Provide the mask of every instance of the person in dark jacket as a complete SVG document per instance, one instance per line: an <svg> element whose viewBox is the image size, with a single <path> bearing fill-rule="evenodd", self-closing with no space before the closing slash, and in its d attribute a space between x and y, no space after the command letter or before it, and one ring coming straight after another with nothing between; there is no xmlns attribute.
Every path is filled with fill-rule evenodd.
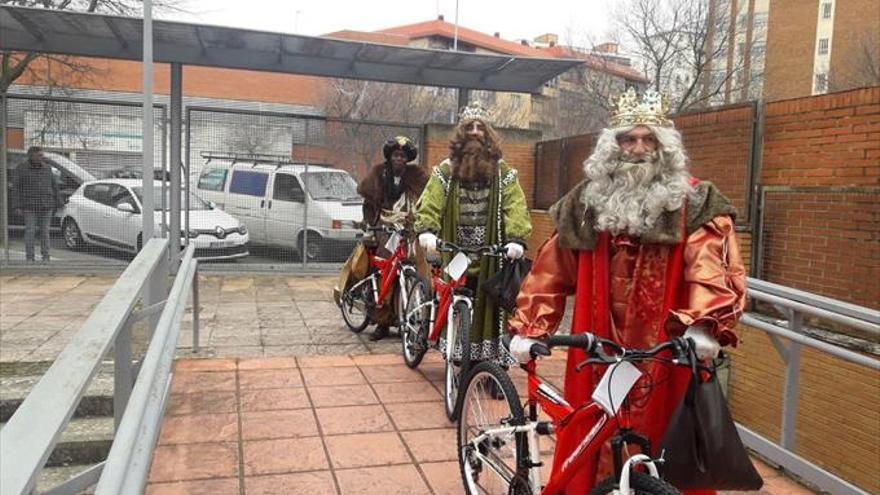
<svg viewBox="0 0 880 495"><path fill-rule="evenodd" d="M357 188L358 192L364 199L363 208L364 222L365 226L376 226L382 224L394 224L401 221L406 226L411 227L414 207L428 180L427 172L413 161L418 157L418 150L409 138L401 135L387 140L383 147L384 162L373 166ZM395 320L393 305L386 305L376 314L377 328L369 338L374 341L387 337L389 324ZM380 246L385 242L376 242Z"/></svg>
<svg viewBox="0 0 880 495"><path fill-rule="evenodd" d="M63 206L59 190L59 186L52 172L51 167L44 159L42 147L32 146L27 153L27 160L18 165L14 173L13 191L15 198L14 204L24 218L25 224L25 240L26 260L32 263L35 259L35 236L38 225L41 236L41 254L43 262L48 262L50 257L49 251L50 247L49 227L55 211Z"/></svg>

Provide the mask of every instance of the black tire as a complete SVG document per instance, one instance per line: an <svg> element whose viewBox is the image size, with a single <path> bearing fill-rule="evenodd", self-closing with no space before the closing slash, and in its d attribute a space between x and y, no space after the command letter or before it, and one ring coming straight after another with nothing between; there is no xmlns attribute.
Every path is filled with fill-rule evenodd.
<svg viewBox="0 0 880 495"><path fill-rule="evenodd" d="M655 478L645 473L639 472L630 472L630 487L634 490L635 494L650 495L681 495L680 491L668 483L660 479ZM604 495L613 493L618 488L618 484L612 476L599 484L590 491L590 495Z"/></svg>
<svg viewBox="0 0 880 495"><path fill-rule="evenodd" d="M346 324L353 333L360 333L368 326L371 321L372 295L372 287L368 281L356 286L359 281L350 281L345 287L340 296L340 310ZM355 312L356 309L360 311Z"/></svg>
<svg viewBox="0 0 880 495"><path fill-rule="evenodd" d="M491 427L524 425L526 421L515 386L505 371L496 362L484 361L475 365L462 388L460 411L457 430L457 439L459 466L466 493L470 495L489 493L530 495L528 472L521 461L529 458L529 450L525 432L506 437L493 437L475 447L470 441ZM494 469L476 455L478 453L493 460L498 470Z"/></svg>
<svg viewBox="0 0 880 495"><path fill-rule="evenodd" d="M297 243L297 247L301 262L302 261L315 262L322 261L324 253L323 252L323 240L319 234L312 232L308 232L299 234L299 239Z"/></svg>
<svg viewBox="0 0 880 495"><path fill-rule="evenodd" d="M449 420L453 422L457 420L460 401L460 384L467 376L471 362L470 349L471 314L470 307L462 300L453 305L453 316L452 321L447 322L447 329L455 324L455 342L448 338L449 333L447 330L447 346L454 346L457 342L461 347L461 356L457 364L453 361L447 359L446 364L444 399L445 410Z"/></svg>
<svg viewBox="0 0 880 495"><path fill-rule="evenodd" d="M73 218L68 217L63 220L62 227L62 236L66 247L71 250L77 250L83 248L85 244L81 231Z"/></svg>
<svg viewBox="0 0 880 495"><path fill-rule="evenodd" d="M399 329L401 337L402 353L405 364L412 369L416 369L421 362L428 349L428 344L427 340L430 322L429 317L429 309L426 305L416 310L420 305L429 300L427 287L424 281L414 274L406 275L404 286L407 290L407 304L401 315L401 324Z"/></svg>

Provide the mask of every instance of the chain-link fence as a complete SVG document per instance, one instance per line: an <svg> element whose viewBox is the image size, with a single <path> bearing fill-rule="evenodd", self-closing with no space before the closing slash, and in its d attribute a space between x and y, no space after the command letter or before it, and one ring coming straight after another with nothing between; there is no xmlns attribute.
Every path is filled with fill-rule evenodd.
<svg viewBox="0 0 880 495"><path fill-rule="evenodd" d="M191 192L223 212L238 232L245 232L248 255L237 259L241 263L292 263L337 265L346 259L362 233L357 224L362 220L362 200L357 191L357 184L374 164L382 162L382 145L388 138L405 134L418 144L422 141L420 127L385 123L333 120L315 116L191 107L187 111L188 133L185 142ZM190 210L190 225L211 229L202 219L203 212ZM219 239L214 241L220 250L224 248Z"/></svg>
<svg viewBox="0 0 880 495"><path fill-rule="evenodd" d="M7 137L7 181L8 243L2 255L7 263L16 264L51 259L53 264L86 265L126 264L141 244L141 186L143 151L143 113L141 104L67 98L8 96L6 105ZM154 176L159 179L166 175L165 107L157 104L154 108ZM45 163L58 189L58 199L47 195L42 169L29 164L26 151L33 146L42 147ZM156 211L161 213L167 201L167 183L158 181L156 191ZM157 214L157 228L167 223L167 212ZM43 236L40 226L49 223L49 236Z"/></svg>

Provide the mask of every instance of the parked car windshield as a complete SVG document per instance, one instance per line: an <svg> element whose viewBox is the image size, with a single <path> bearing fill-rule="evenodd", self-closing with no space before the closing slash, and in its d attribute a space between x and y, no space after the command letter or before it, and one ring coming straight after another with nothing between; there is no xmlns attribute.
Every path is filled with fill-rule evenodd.
<svg viewBox="0 0 880 495"><path fill-rule="evenodd" d="M190 193L189 209L192 211L199 210L209 210L211 209L207 202L201 199L193 193ZM162 203L162 191L160 187L154 187L153 192L153 204L155 210L159 210ZM143 204L143 195L141 187L133 187L132 189L140 202ZM184 198L185 198L185 192L182 192L181 210L185 209L186 205ZM166 210L169 210L169 198L166 196Z"/></svg>
<svg viewBox="0 0 880 495"><path fill-rule="evenodd" d="M303 181L307 186L311 198L315 200L336 200L341 201L361 199L357 192L357 185L353 178L348 174L343 172L310 172L301 174Z"/></svg>

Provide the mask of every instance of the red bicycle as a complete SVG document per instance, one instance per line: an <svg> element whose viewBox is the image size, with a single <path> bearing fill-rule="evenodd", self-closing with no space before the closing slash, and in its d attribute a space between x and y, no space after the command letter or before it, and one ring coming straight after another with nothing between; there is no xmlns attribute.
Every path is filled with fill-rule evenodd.
<svg viewBox="0 0 880 495"><path fill-rule="evenodd" d="M474 293L466 286L467 278L465 274L470 263L469 254L497 256L501 254L500 247L496 245L466 248L440 240L437 251L456 254L443 270L438 259L431 260L433 296L429 296L427 284L421 279L415 280L410 288L405 304L406 310L401 326L402 353L405 363L411 368L416 368L429 348L439 348L441 334L446 328L444 356L446 362L444 402L447 416L452 422L457 418L460 382L470 368L470 339ZM461 351L459 357L454 354L456 343Z"/></svg>
<svg viewBox="0 0 880 495"><path fill-rule="evenodd" d="M557 495L589 459L594 457L605 442L611 439L615 475L600 483L591 491L592 495L613 493L627 495L634 493L661 495L679 494L678 490L659 478L655 459L649 457L650 441L633 431L629 418L629 396L641 373L633 363L654 360L692 366L687 350L690 342L678 337L647 350L624 349L610 341L586 333L572 336L553 336L532 346L530 362L521 366L528 373L528 417L524 412L514 384L505 371L493 362L483 362L473 368L464 388L458 431L459 464L466 492L471 495L480 494ZM590 402L576 408L567 403L558 391L541 380L536 373L536 356L549 356L551 348L558 346L583 348L589 358L577 365L577 370L588 364L609 365ZM578 447L562 464L560 469L552 472L546 485L541 481L539 436L557 434L557 445L576 430L575 425L590 425L587 436L577 442ZM643 453L628 456L627 445L637 445ZM549 416L550 421L538 421L538 408ZM493 388L503 391L503 398L493 394ZM640 464L647 473L633 469Z"/></svg>
<svg viewBox="0 0 880 495"><path fill-rule="evenodd" d="M385 305L394 303L391 299L395 282L400 287L396 297L398 323L400 327L406 306L406 298L412 286L418 279L411 255L412 245L407 240L408 232L404 229L396 229L383 226L366 228L367 232L382 232L390 235L384 246L392 255L386 259L375 255L375 249L368 249L370 270L368 276L361 280L348 283L340 296L340 307L345 324L354 332L359 333L375 320L376 311Z"/></svg>

